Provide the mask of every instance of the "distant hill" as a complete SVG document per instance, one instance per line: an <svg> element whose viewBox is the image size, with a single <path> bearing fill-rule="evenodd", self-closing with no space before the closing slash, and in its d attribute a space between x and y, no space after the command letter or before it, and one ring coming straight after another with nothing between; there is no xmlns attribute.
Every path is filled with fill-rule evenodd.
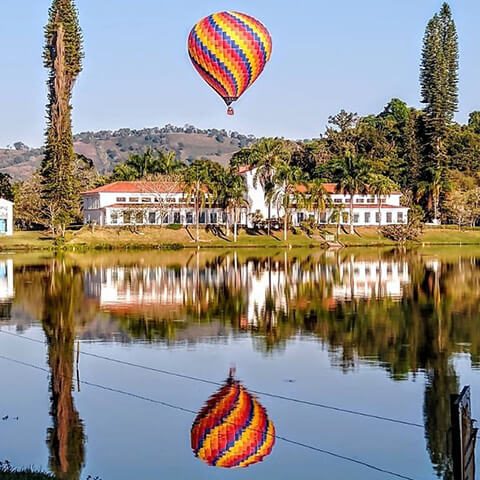
<svg viewBox="0 0 480 480"><path fill-rule="evenodd" d="M161 149L175 151L179 159L188 162L196 158L207 158L218 162L223 165L227 165L233 153L255 141L255 136L215 129L201 130L189 125L182 127L167 125L162 128L147 128L139 130L134 130L126 128L115 131L86 132L75 135L74 140L75 151L91 159L100 173L110 173L116 164L124 162L131 154L143 152L146 148ZM21 180L29 177L40 165L43 153L42 148L30 148L21 142L16 142L12 148L6 149L0 149L0 172L9 174L16 180Z"/></svg>

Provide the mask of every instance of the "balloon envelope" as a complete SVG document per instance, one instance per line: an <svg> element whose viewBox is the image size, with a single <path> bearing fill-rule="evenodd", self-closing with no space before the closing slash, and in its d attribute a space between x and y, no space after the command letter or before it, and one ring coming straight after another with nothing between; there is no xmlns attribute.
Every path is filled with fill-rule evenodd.
<svg viewBox="0 0 480 480"><path fill-rule="evenodd" d="M249 393L242 384L230 377L222 388L209 399L207 403L198 415L191 429L191 443L194 455L209 465L224 468L244 468L262 461L267 456L271 453L275 442L275 427L269 418L265 409L254 396Z"/></svg>
<svg viewBox="0 0 480 480"><path fill-rule="evenodd" d="M271 56L272 48L272 39L266 27L260 22L251 16L237 12L231 11L216 13L202 19L193 27L188 40L188 50L190 58L195 68L203 79L222 97L227 105L238 99L256 80L260 76Z"/></svg>

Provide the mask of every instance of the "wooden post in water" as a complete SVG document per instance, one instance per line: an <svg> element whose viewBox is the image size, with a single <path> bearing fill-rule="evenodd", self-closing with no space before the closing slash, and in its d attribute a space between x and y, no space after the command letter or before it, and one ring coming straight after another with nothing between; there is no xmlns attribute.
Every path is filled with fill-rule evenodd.
<svg viewBox="0 0 480 480"><path fill-rule="evenodd" d="M478 428L474 428L474 421L471 416L471 394L470 387L466 386L462 391L460 395L457 394L451 395L451 402L452 442L452 452L454 476L454 480L475 480L475 450Z"/></svg>

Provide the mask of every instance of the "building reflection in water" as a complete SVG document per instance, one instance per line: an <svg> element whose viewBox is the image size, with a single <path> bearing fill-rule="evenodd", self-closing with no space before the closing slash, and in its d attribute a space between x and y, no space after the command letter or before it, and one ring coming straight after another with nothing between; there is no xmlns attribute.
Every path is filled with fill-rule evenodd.
<svg viewBox="0 0 480 480"><path fill-rule="evenodd" d="M11 314L12 302L15 295L14 285L13 264L13 260L7 259L0 261L0 321L10 320Z"/></svg>
<svg viewBox="0 0 480 480"><path fill-rule="evenodd" d="M240 264L234 255L225 257L223 263L198 266L179 266L174 268L166 266L115 266L93 269L85 273L86 295L98 299L101 309L112 314L139 315L162 319L179 319L188 307L197 306L199 313L212 308L222 293L241 292L243 306L240 319L240 327L256 327L270 315L272 324L276 324L279 316L298 304L309 292L302 288L309 285L317 289L316 295L323 297L325 306L332 308L338 303L358 299L381 298L402 299L404 285L409 285L410 279L407 261L378 260L374 261L358 261L352 260L337 264L317 263L307 265L287 259L278 259L248 260Z"/></svg>
<svg viewBox="0 0 480 480"><path fill-rule="evenodd" d="M266 410L255 397L251 395L241 383L233 378L232 373L225 383L207 402L196 418L191 430L191 444L194 455L208 465L223 468L245 468L263 461L272 452L275 442L275 428L273 423L268 417Z"/></svg>
<svg viewBox="0 0 480 480"><path fill-rule="evenodd" d="M288 347L288 341L302 335L314 338L328 350L332 365L346 371L356 368L362 360L384 370L395 381L408 380L413 375L424 374L426 379L423 408L427 448L439 477L450 478L451 461L447 440L449 425L449 394L458 391L459 382L454 363L456 353L468 353L474 366L480 365L480 329L478 313L480 298L480 261L477 257L461 256L453 258L429 257L417 252L368 254L298 255L293 251L274 256L226 253L218 257L201 253L170 261L170 254L149 263L135 256L123 263L117 258L89 262L81 269L74 261L15 268L13 309L29 312L29 318L42 318L48 345L51 385L53 427L49 435L53 470L75 478L81 468L84 454L84 430L72 398L75 333L83 338L128 341L142 340L167 342L192 341L211 341L228 336L243 336L249 331L254 349L268 354Z"/></svg>

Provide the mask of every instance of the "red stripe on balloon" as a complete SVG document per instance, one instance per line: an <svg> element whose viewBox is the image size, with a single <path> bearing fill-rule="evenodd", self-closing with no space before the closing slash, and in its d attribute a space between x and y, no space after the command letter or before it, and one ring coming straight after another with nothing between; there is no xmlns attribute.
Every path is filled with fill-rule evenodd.
<svg viewBox="0 0 480 480"><path fill-rule="evenodd" d="M248 67L245 61L233 46L234 40L223 27L223 25L218 23L212 15L212 18L215 23L220 29L224 35L223 35L213 29L215 37L221 41L224 49L228 50L228 53L232 58L238 71L232 73L233 75L240 74L236 76L237 84L237 92L235 96L240 96L245 91L249 84L249 76ZM220 17L221 21L231 25L228 17L225 13L216 14ZM228 36L230 40L225 39L224 34ZM238 77L239 77L242 83L240 86ZM238 44L238 48L243 51Z"/></svg>
<svg viewBox="0 0 480 480"><path fill-rule="evenodd" d="M196 452L202 448L201 442L204 441L206 432L220 425L220 421L226 417L235 407L238 401L239 389L238 385L233 384L224 387L208 400L207 404L202 409L198 416L193 430L195 438L195 447L192 443L192 447Z"/></svg>
<svg viewBox="0 0 480 480"><path fill-rule="evenodd" d="M208 57L206 57L201 47L196 40L193 31L189 38L189 54L195 68L202 78L222 97L228 96L228 93L224 86L218 81L208 69L212 62Z"/></svg>
<svg viewBox="0 0 480 480"><path fill-rule="evenodd" d="M250 26L246 24L240 19L236 17L230 13L227 13L232 28L240 28L244 37L248 38L251 48L252 52L254 53L257 64L257 69L253 64L251 68L257 70L256 75L253 75L250 81L250 85L256 80L264 68L266 63L266 57L267 53L264 54L261 47L262 41L261 37L257 36L258 38L255 37L253 33L248 30L248 28L254 30ZM259 22L255 20L256 26L263 31L265 31L265 29ZM248 17L250 21L251 17ZM267 35L269 35L267 31Z"/></svg>
<svg viewBox="0 0 480 480"><path fill-rule="evenodd" d="M214 42L216 47L222 52L222 56L225 57L231 53L227 52L229 45L226 41L223 35L214 28L210 21L211 18L214 22L214 17L208 17L204 22L204 27L209 36L210 36ZM222 73L222 77L226 80L229 85L231 94L230 96L238 96L238 89L235 85L235 83L228 73L225 68L221 67L220 63L213 61L215 60L210 59L212 66ZM216 51L211 53L217 57L219 61L223 62L224 58L220 58ZM235 76L234 72L230 72L232 76ZM221 30L221 26L216 24L220 28Z"/></svg>

